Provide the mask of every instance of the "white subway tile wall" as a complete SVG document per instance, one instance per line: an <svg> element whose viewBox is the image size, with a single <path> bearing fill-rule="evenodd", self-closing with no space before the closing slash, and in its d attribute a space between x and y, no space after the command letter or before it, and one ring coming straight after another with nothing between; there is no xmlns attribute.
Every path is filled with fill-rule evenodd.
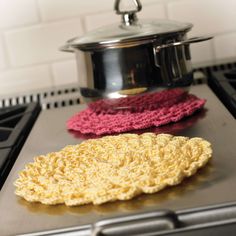
<svg viewBox="0 0 236 236"><path fill-rule="evenodd" d="M38 0L40 12L44 21L56 20L65 18L76 17L82 17L87 14L91 14L96 13L102 11L102 12L107 11L112 11L113 7L113 1L111 0L57 0Z"/></svg>
<svg viewBox="0 0 236 236"><path fill-rule="evenodd" d="M169 2L168 7L168 14L169 18L181 21L187 21L193 23L194 27L190 34L190 35L195 36L201 34L208 34L206 35L213 34L222 33L234 30L236 30L236 26L235 22L236 16L235 12L236 12L236 0L178 0L173 2Z"/></svg>
<svg viewBox="0 0 236 236"><path fill-rule="evenodd" d="M0 81L1 95L12 93L25 92L25 91L32 92L38 90L36 89L41 89L53 86L53 82L51 77L50 74L50 70L48 65L41 65L39 66L32 66L28 68L14 69L3 71L0 74Z"/></svg>
<svg viewBox="0 0 236 236"><path fill-rule="evenodd" d="M206 62L213 61L214 59L214 53L212 43L212 41L206 41L204 42L192 44L190 46L192 58L192 63L195 64L200 64Z"/></svg>
<svg viewBox="0 0 236 236"><path fill-rule="evenodd" d="M165 9L165 5L160 3L156 3L155 5L151 4L144 7L142 10L139 15L140 19L154 19L152 18L161 19L167 19L167 15Z"/></svg>
<svg viewBox="0 0 236 236"><path fill-rule="evenodd" d="M215 55L217 59L226 59L230 57L235 57L236 53L236 32L234 33L227 34L225 35L221 35L215 38L213 42L214 43L215 51Z"/></svg>
<svg viewBox="0 0 236 236"><path fill-rule="evenodd" d="M4 49L2 39L2 37L0 37L0 70L5 68L6 64L6 61Z"/></svg>
<svg viewBox="0 0 236 236"><path fill-rule="evenodd" d="M39 23L39 17L36 4L36 0L0 0L0 28L8 28L20 26L25 25L29 25L37 23Z"/></svg>
<svg viewBox="0 0 236 236"><path fill-rule="evenodd" d="M5 33L7 48L9 52L10 60L12 66L23 66L33 64L50 62L56 60L62 59L71 58L72 54L60 52L58 49L70 38L75 37L75 34L79 36L83 34L81 23L79 19L74 20L69 20L47 24L43 24L11 31Z"/></svg>
<svg viewBox="0 0 236 236"><path fill-rule="evenodd" d="M101 27L108 24L106 23L109 22L109 24L118 23L119 23L120 19L120 17L115 14L113 13L115 12L106 12L102 13L94 14L86 16L85 17L85 27L86 31L96 30L94 29Z"/></svg>
<svg viewBox="0 0 236 236"><path fill-rule="evenodd" d="M82 70L77 77L77 71L75 57L73 54L61 52L57 49L67 40L76 36L81 36L86 32L108 24L119 22L120 18L113 11L113 6L114 0L96 0L92 1L76 0L0 0L0 95L21 92L29 92L34 90L72 83L76 83L79 79L84 80ZM194 27L188 36L209 35L215 35L214 39L204 43L196 44L191 46L192 60L194 64L202 63L218 59L236 58L236 13L235 15L236 4L236 0L141 0L143 5L143 9L139 16L140 19L149 18L164 18L193 23Z"/></svg>
<svg viewBox="0 0 236 236"><path fill-rule="evenodd" d="M75 83L78 81L77 74L77 68L76 61L74 60L66 60L68 61L64 61L53 63L52 66L54 82L54 84L59 85L63 85Z"/></svg>

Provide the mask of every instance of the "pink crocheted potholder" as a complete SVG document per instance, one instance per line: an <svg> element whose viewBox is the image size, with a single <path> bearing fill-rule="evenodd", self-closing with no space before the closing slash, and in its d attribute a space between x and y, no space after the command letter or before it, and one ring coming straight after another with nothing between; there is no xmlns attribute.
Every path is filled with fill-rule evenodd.
<svg viewBox="0 0 236 236"><path fill-rule="evenodd" d="M152 105L146 107L142 105L136 106L134 102L131 107L140 107L135 112L132 110L115 110L115 112L109 108L102 106L99 109L99 102L104 106L104 101L97 102L97 108L94 109L93 105L70 118L67 122L67 129L77 131L84 134L97 134L95 135L111 134L125 132L132 130L145 129L153 126L156 127L167 124L171 122L176 122L180 120L184 117L189 116L203 107L206 101L204 99L200 99L193 95L185 93L178 92L177 89L173 89L163 92L157 93L153 93L154 100L150 99L150 104L155 104L155 100L159 102L164 95L166 103L164 102L153 108ZM149 98L150 94L142 95L142 101L146 102L145 95ZM122 100L122 106L126 107L125 100ZM170 97L172 97L172 102L168 103ZM175 100L173 94L177 95Z"/></svg>
<svg viewBox="0 0 236 236"><path fill-rule="evenodd" d="M88 106L94 111L98 113L105 113L114 114L118 112L120 110L124 111L124 110L132 112L142 112L146 110L153 110L159 108L170 106L179 102L185 98L186 98L187 94L187 92L181 89L176 89L166 90L164 91L152 93L148 93L143 95L138 95L129 97L114 99L106 99L97 101L89 104Z"/></svg>

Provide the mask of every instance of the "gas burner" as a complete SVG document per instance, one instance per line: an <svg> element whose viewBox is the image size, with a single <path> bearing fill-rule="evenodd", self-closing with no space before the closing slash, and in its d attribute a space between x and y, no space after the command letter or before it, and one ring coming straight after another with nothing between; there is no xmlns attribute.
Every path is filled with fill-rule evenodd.
<svg viewBox="0 0 236 236"><path fill-rule="evenodd" d="M0 109L0 188L1 188L15 161L29 133L29 132L33 125L41 109L38 103L31 103L29 104L19 105Z"/></svg>

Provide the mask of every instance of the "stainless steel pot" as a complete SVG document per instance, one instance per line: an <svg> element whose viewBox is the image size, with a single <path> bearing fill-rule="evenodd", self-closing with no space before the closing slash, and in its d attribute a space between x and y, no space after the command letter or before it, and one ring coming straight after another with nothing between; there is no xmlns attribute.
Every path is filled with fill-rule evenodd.
<svg viewBox="0 0 236 236"><path fill-rule="evenodd" d="M98 30L90 32L83 37L70 39L60 50L70 52L75 52L79 61L82 51L85 58L86 76L86 85L79 83L82 96L87 99L92 100L105 97L114 98L146 92L164 88L183 87L188 87L192 82L193 78L189 45L195 43L210 39L212 37L199 37L187 39L187 32L191 29L193 25L189 23L183 23L166 20L162 20L138 21L136 13L142 10L142 6L139 0L133 0L134 5L134 9L128 11L122 8L122 0L116 0L115 5L116 13L122 16L122 20L121 24L98 29Z"/></svg>

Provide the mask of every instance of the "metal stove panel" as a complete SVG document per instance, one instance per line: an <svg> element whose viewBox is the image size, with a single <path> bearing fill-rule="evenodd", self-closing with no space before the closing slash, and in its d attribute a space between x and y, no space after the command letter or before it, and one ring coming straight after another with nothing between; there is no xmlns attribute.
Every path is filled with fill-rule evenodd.
<svg viewBox="0 0 236 236"><path fill-rule="evenodd" d="M67 207L63 205L55 206L47 206L37 203L29 203L15 196L13 183L16 179L19 171L23 169L26 163L33 161L34 156L58 150L69 144L77 144L90 136L84 136L77 133L71 133L66 130L65 123L68 118L86 106L84 105L71 106L58 109L46 110L41 113L8 178L0 193L0 206L1 214L5 216L0 218L1 231L3 235L14 235L18 234L39 235L53 235L66 232L70 235L82 235L86 231L86 235L91 235L90 227L101 220L113 217L123 217L132 214L136 215L143 212L152 211L170 210L176 214L191 212L196 208L213 206L228 203L232 205L236 200L236 187L235 189L236 175L235 169L236 163L235 143L236 131L236 123L232 116L206 85L201 85L197 86L192 86L190 92L208 100L205 109L191 117L185 119L177 123L157 128L149 131L171 133L177 135L182 135L191 137L198 136L202 137L210 141L213 146L214 155L212 161L194 177L186 180L181 185L167 189L159 193L150 195L142 195L134 199L129 201L109 203L101 206L95 206L89 205L77 207ZM210 219L211 215L205 219Z"/></svg>

